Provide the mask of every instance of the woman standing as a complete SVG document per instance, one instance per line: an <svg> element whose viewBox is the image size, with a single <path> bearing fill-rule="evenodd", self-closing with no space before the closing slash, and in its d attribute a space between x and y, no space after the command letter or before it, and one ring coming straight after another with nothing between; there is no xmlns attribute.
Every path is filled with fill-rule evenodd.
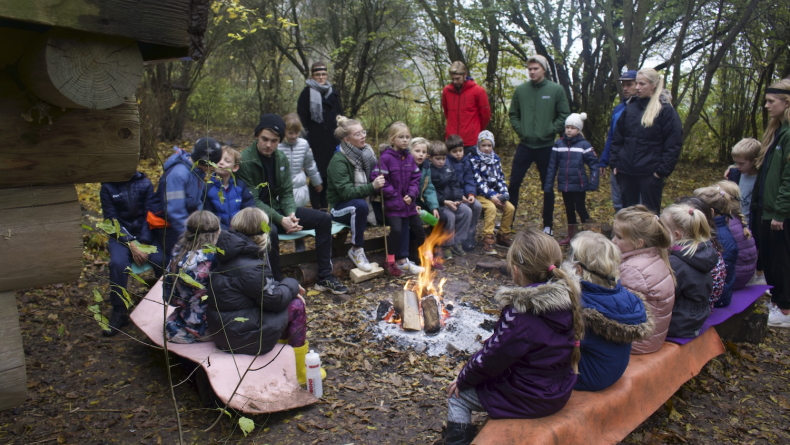
<svg viewBox="0 0 790 445"><path fill-rule="evenodd" d="M311 69L311 78L306 81L306 86L299 97L297 105L297 112L307 132L307 140L313 152L316 164L324 184L327 182L327 168L339 142L334 133L337 127L336 120L337 116L341 114L342 110L339 94L334 90L328 80L327 68L326 63L320 61L312 64ZM312 208L318 210L324 210L328 207L325 187L310 190Z"/></svg>
<svg viewBox="0 0 790 445"><path fill-rule="evenodd" d="M656 70L649 68L640 70L636 77L636 86L637 96L630 101L618 120L611 149L610 162L622 195L623 208L635 205L642 203L656 214L660 211L662 194L666 178L673 172L682 148L682 127L678 113L672 106L669 94L664 88L663 79Z"/></svg>
<svg viewBox="0 0 790 445"><path fill-rule="evenodd" d="M762 147L757 162L759 177L755 186L753 210L759 222L758 251L760 262L764 268L767 283L772 286L768 325L778 327L790 327L790 225L784 227L790 217L790 152L790 80L785 79L771 85L766 91L766 107L770 120L762 140Z"/></svg>

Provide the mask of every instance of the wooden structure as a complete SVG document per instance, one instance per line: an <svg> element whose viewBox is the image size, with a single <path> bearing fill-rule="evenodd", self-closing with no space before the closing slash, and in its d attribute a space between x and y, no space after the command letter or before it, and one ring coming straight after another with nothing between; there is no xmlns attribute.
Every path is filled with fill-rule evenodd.
<svg viewBox="0 0 790 445"><path fill-rule="evenodd" d="M24 356L14 293L10 290L78 280L82 267L81 212L73 183L123 181L129 179L136 169L140 148L140 124L135 95L146 62L203 55L203 37L208 19L210 0L63 0L5 0L0 3L0 134L4 135L0 149L0 335L0 410L24 403L26 396Z"/></svg>

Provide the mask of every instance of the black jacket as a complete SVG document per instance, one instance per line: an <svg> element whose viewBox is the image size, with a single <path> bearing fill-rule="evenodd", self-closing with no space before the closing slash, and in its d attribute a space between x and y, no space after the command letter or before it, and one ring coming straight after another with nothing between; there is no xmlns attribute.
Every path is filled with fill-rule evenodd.
<svg viewBox="0 0 790 445"><path fill-rule="evenodd" d="M647 128L642 126L641 120L650 98L633 98L628 104L618 120L616 127L610 155L610 166L617 169L619 173L637 176L651 175L656 172L662 178L667 177L672 173L681 153L683 136L681 122L677 112L669 103L661 103L662 107L652 126Z"/></svg>
<svg viewBox="0 0 790 445"><path fill-rule="evenodd" d="M682 337L686 338L698 336L700 328L710 314L710 296L712 292L713 280L711 272L718 262L718 253L709 240L708 241L699 245L693 255L684 255L684 251L677 246L673 246L670 255L670 262L676 278L676 287L675 300L668 332L668 337Z"/></svg>
<svg viewBox="0 0 790 445"><path fill-rule="evenodd" d="M297 113L307 134L306 138L313 153L316 164L322 177L326 178L329 163L340 141L334 137L334 132L337 127L336 118L343 113L340 96L333 86L333 92L327 97L322 97L323 123L317 123L311 119L310 106L310 87L305 87L298 98L297 107Z"/></svg>
<svg viewBox="0 0 790 445"><path fill-rule="evenodd" d="M457 174L451 165L447 161L442 168L438 168L431 164L430 165L432 183L436 191L437 199L440 206L444 205L445 200L454 201L461 201L463 198L463 192L459 184Z"/></svg>
<svg viewBox="0 0 790 445"><path fill-rule="evenodd" d="M150 230L146 220L148 207L154 195L154 190L150 180L143 172L136 172L129 181L121 182L101 183L100 197L104 219L117 219L121 227L121 231L128 236L120 238L125 242L136 240L143 244L149 244L152 240Z"/></svg>
<svg viewBox="0 0 790 445"><path fill-rule="evenodd" d="M218 239L216 246L225 252L216 254L216 264L211 276L211 284L208 291L208 332L220 350L252 355L268 353L274 347L284 331L288 322L287 306L298 295L299 287L298 282L292 278L285 278L282 283L276 282L269 274L269 269L264 276L264 261L260 257L259 247L247 237L232 230L223 230Z"/></svg>
<svg viewBox="0 0 790 445"><path fill-rule="evenodd" d="M583 136L579 135L573 138L563 137L557 140L553 146L548 168L544 191L552 192L555 176L557 179L558 192L581 192L597 190L599 181L598 159L592 146ZM590 171L589 179L585 169L586 164Z"/></svg>

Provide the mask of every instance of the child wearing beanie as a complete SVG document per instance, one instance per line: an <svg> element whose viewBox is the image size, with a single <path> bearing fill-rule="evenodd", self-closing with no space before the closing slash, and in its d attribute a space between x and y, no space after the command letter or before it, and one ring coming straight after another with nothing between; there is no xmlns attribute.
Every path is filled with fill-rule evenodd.
<svg viewBox="0 0 790 445"><path fill-rule="evenodd" d="M556 141L553 147L544 191L549 192L553 189L555 175L557 179L557 185L565 205L568 224L568 236L558 243L566 246L578 231L577 212L582 223L589 223L590 217L585 206L586 191L595 191L598 187L599 174L597 157L591 145L582 135L583 122L587 117L586 113L573 113L565 120L565 135ZM590 171L589 179L585 168L585 163Z"/></svg>

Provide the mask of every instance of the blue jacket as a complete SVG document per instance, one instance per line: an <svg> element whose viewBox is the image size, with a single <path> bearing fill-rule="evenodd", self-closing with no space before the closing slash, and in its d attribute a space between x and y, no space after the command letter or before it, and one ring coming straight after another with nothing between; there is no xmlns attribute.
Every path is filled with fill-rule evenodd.
<svg viewBox="0 0 790 445"><path fill-rule="evenodd" d="M435 190L438 204L442 207L446 200L453 201L461 201L463 197L463 193L458 181L457 175L453 168L450 164L446 163L442 168L438 168L430 163L431 180Z"/></svg>
<svg viewBox="0 0 790 445"><path fill-rule="evenodd" d="M212 177L211 184L208 188L204 209L211 211L220 218L222 230L227 230L230 226L231 219L242 209L250 207L255 207L255 197L242 180L230 177L227 190L223 188L221 179L217 177ZM220 199L219 192L222 188L223 190L224 199Z"/></svg>
<svg viewBox="0 0 790 445"><path fill-rule="evenodd" d="M649 314L642 299L631 291L627 290L619 283L612 289L581 280L582 300L585 329L585 335L581 343L581 359L579 363L579 374L574 390L599 391L611 386L622 376L629 362L631 350L631 342L649 338L655 327L653 318Z"/></svg>
<svg viewBox="0 0 790 445"><path fill-rule="evenodd" d="M714 216L714 221L717 231L717 239L722 247L722 254L726 267L726 274L725 285L721 296L715 304L715 307L725 307L730 304L736 275L736 264L739 254L739 247L734 237L729 228L729 224L728 217L724 215Z"/></svg>
<svg viewBox="0 0 790 445"><path fill-rule="evenodd" d="M622 99L621 103L616 106L613 111L609 129L604 149L600 158L600 167L608 167L609 163L609 155L614 135L616 124L622 113L625 109L627 104L627 99Z"/></svg>
<svg viewBox="0 0 790 445"><path fill-rule="evenodd" d="M598 190L598 160L590 143L580 135L572 138L562 137L555 142L551 155L547 172L547 177L544 187L544 191L551 192L553 188L555 175L557 178L558 192L581 192ZM588 178L585 168L585 164L590 168L590 177Z"/></svg>
<svg viewBox="0 0 790 445"><path fill-rule="evenodd" d="M121 227L121 232L127 236L121 239L126 242L136 240L143 244L148 244L152 241L150 229L146 221L148 206L154 195L154 190L150 180L143 172L136 172L129 181L121 182L102 183L100 193L103 216L106 219L117 219Z"/></svg>
<svg viewBox="0 0 790 445"><path fill-rule="evenodd" d="M176 152L168 158L164 165L164 172L158 184L154 199L149 210L165 219L169 226L169 230L175 230L179 235L183 233L186 227L186 220L191 213L202 209L206 191L204 184L204 172L197 167L193 168L189 153L177 147Z"/></svg>
<svg viewBox="0 0 790 445"><path fill-rule="evenodd" d="M452 156L447 155L447 162L454 170L458 178L458 182L464 196L468 196L470 195L474 196L477 194L473 168L470 163L470 155L465 156L460 162Z"/></svg>

